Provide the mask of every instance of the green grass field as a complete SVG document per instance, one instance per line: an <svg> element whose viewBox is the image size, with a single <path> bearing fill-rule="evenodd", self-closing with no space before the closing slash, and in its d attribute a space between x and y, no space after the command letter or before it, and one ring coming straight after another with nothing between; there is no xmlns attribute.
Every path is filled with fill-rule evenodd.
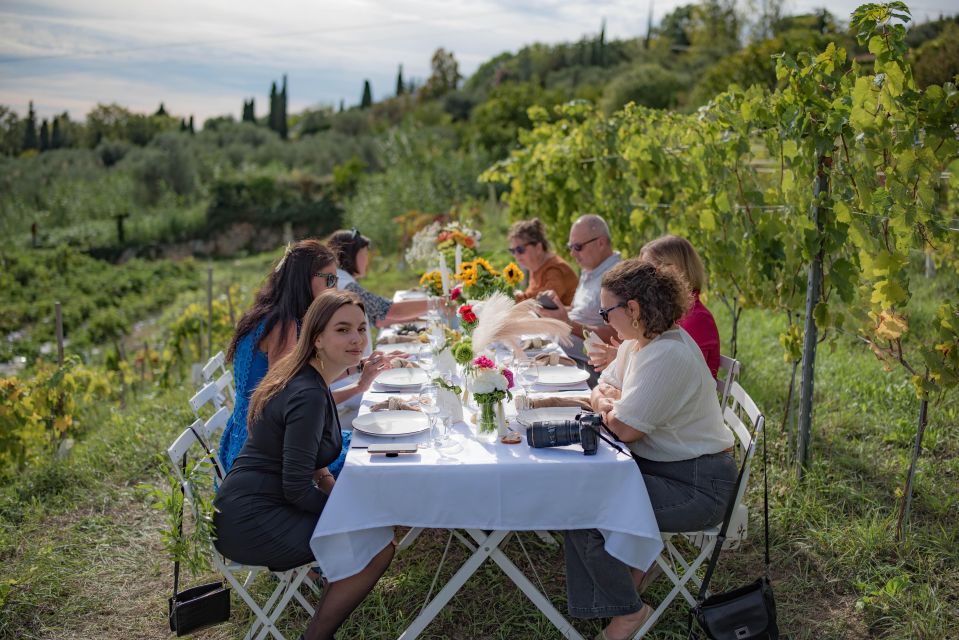
<svg viewBox="0 0 959 640"><path fill-rule="evenodd" d="M959 400L953 395L939 399L932 407L916 488L912 525L904 543L895 542L895 515L915 430L918 402L903 371L884 372L870 353L845 335L821 344L817 369L812 465L805 479L798 482L791 458L793 432L783 428L782 419L791 366L783 361L777 338L783 317L752 310L741 318L739 357L744 364L742 383L768 416L773 574L782 629L795 639L846 638L959 638ZM165 613L173 576L162 546L163 514L151 508L148 487L166 487L163 449L190 420L188 381L169 389L149 385L128 396L125 408L105 406L71 453L26 471L0 490L0 639L113 638L168 638ZM494 564L482 567L421 637L428 638L559 638L558 634ZM339 634L345 638L395 638L421 608L447 540L447 531L430 531L399 556L374 591ZM548 547L529 533L507 543L507 555L535 581L539 580L558 609L565 610L565 581L561 548ZM741 550L723 554L714 587L721 589L752 580L761 572L760 474L757 456L750 496L750 537ZM217 284L240 284L245 297L252 294L275 254L214 263ZM382 293L409 284L414 276L391 269L393 262L379 256L368 283ZM236 598L231 622L197 635L200 639L240 638L251 620L246 609ZM649 637L685 638L686 607L676 602ZM933 309L944 282L919 286L920 305ZM455 543L439 578L448 579L466 556ZM293 614L284 619L281 627L295 639L305 623L305 616ZM170 315L204 294L186 292L167 310ZM728 318L720 304L713 303L723 338L729 335ZM666 582L658 582L648 594L653 604L666 592ZM601 626L586 621L576 626L588 638ZM270 580L261 578L257 589L268 592Z"/></svg>

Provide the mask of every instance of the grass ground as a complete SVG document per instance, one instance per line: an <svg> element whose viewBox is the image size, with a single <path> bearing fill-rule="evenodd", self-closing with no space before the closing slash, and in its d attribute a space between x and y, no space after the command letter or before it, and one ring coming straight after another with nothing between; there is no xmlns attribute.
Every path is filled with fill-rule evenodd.
<svg viewBox="0 0 959 640"><path fill-rule="evenodd" d="M798 481L791 460L790 434L781 423L790 369L782 360L777 338L782 318L752 311L743 315L739 356L746 366L741 381L769 416L773 577L782 628L794 639L847 638L959 638L959 401L953 393L933 406L916 489L912 527L906 542L898 544L894 535L897 494L907 467L918 404L906 377L897 371L885 374L868 353L847 337L823 345L818 358L812 465L804 481ZM162 551L163 515L153 510L143 484L162 488L164 465L158 453L188 421L187 388L144 391L128 400L126 408L104 410L104 418L67 457L27 472L0 491L0 639L106 638L168 638L165 615L172 570ZM426 638L558 638L557 634L495 566L484 565L422 636ZM420 610L447 540L445 531L426 532L408 552L401 554L340 635L352 638L394 638ZM547 593L561 612L566 607L562 552L525 535L508 543L507 555L531 577L533 566ZM750 581L762 571L759 472L756 465L750 497L750 538L741 550L723 555L715 584L720 589ZM250 292L265 272L270 256L216 264L218 280L241 281ZM198 639L240 638L251 620L236 598L231 622L197 635ZM684 638L686 607L676 603L650 636L659 639ZM410 277L377 263L369 284L381 291L406 284ZM440 580L448 578L465 555L453 544ZM291 614L282 624L295 638L306 618ZM728 319L715 303L722 336L729 336ZM660 582L649 593L654 604L667 590ZM599 623L577 623L584 635L594 633ZM925 294L931 306L937 294L932 288ZM270 589L266 578L257 587Z"/></svg>

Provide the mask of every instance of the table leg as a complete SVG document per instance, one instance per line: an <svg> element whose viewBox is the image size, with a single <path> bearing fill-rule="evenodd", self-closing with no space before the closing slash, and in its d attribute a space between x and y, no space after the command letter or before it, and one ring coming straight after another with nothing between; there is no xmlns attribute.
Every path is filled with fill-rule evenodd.
<svg viewBox="0 0 959 640"><path fill-rule="evenodd" d="M478 541L479 546L472 555L462 566L431 602L427 605L405 631L399 636L399 640L414 640L429 624L469 578L498 547L501 541L509 535L510 531L495 531L490 535Z"/></svg>
<svg viewBox="0 0 959 640"><path fill-rule="evenodd" d="M583 638L563 615L557 611L548 598L537 589L533 584L497 546L490 555L493 560L560 632L563 636L572 640L583 640ZM485 534L478 530L467 530L478 543L482 545Z"/></svg>

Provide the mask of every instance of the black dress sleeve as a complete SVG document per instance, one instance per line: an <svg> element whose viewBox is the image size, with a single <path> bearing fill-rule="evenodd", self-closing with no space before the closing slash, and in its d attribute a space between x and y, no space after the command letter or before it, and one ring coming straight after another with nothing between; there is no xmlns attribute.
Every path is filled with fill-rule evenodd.
<svg viewBox="0 0 959 640"><path fill-rule="evenodd" d="M284 418L285 425L282 454L282 485L284 498L294 506L302 510L318 514L322 511L328 496L313 485L313 479L327 415L328 396L324 389L317 388L302 391L293 395L287 403Z"/></svg>

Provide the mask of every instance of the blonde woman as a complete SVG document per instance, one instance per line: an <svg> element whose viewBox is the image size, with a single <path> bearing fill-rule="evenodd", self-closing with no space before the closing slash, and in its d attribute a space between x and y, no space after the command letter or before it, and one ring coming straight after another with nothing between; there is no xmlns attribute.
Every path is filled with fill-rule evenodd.
<svg viewBox="0 0 959 640"><path fill-rule="evenodd" d="M283 571L315 561L308 542L336 481L326 467L340 454L341 434L336 406L329 389L330 383L360 361L367 342L367 321L364 305L354 293L329 290L317 296L308 309L295 348L268 371L251 398L248 418L249 436L217 494L214 515L217 550L234 561ZM393 559L393 546L389 543L359 574L329 584L303 637L307 640L329 639L371 590Z"/></svg>

